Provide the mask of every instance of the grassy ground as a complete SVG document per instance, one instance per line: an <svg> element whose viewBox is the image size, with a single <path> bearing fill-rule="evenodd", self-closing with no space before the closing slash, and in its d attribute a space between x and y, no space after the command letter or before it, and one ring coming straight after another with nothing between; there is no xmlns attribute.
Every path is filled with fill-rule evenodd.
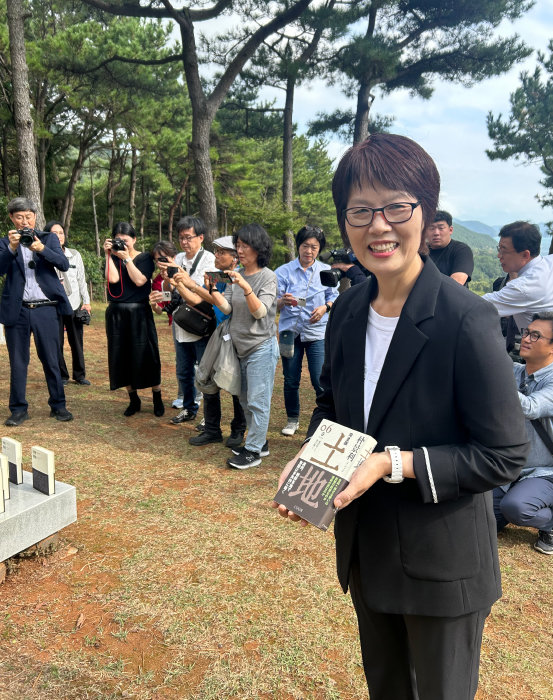
<svg viewBox="0 0 553 700"><path fill-rule="evenodd" d="M130 419L121 416L127 402L123 391L109 392L102 308L98 306L91 326L85 330L85 349L91 387L67 386L68 407L76 417L69 425L49 419L45 384L34 352L29 376L30 422L3 432L22 441L27 469L31 445L38 444L56 451L57 478L77 486L78 522L64 530L58 550L47 556L10 560L8 579L0 588L0 698L188 698L192 700L265 698L321 700L367 698L350 599L342 594L335 579L333 537L312 528L303 530L281 520L269 506L282 465L295 453L303 437L285 438L279 432L284 423L281 370L278 366L269 437L271 454L259 467L242 473L224 467L229 450L220 444L195 449L188 444L194 424L172 425L167 421L176 412L168 406L175 393L172 340L163 318L158 321L167 412L163 419L154 418L150 394L142 391L143 411ZM551 700L553 696L553 636L551 630L551 559L532 551L533 531L509 527L500 542L505 595L493 610L485 632L479 700ZM0 378L0 397L6 416L8 389L6 346L0 346L0 360L5 370ZM304 376L302 430L307 425L313 395ZM231 401L224 397L224 417L231 418Z"/></svg>

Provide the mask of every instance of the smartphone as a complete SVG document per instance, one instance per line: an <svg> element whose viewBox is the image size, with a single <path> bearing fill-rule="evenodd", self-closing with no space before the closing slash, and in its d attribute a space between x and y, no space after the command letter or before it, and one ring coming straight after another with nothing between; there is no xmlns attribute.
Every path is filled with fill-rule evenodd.
<svg viewBox="0 0 553 700"><path fill-rule="evenodd" d="M172 292L170 291L168 291L162 290L162 302L167 302L171 301L172 296Z"/></svg>
<svg viewBox="0 0 553 700"><path fill-rule="evenodd" d="M168 258L164 256L159 256L157 260L158 262L167 263L169 262Z"/></svg>
<svg viewBox="0 0 553 700"><path fill-rule="evenodd" d="M175 266L171 266L167 268L167 275L169 278L173 278L175 274L179 271L179 268Z"/></svg>
<svg viewBox="0 0 553 700"><path fill-rule="evenodd" d="M206 273L211 284L216 284L217 282L232 283L232 279L227 272L219 271L207 271Z"/></svg>

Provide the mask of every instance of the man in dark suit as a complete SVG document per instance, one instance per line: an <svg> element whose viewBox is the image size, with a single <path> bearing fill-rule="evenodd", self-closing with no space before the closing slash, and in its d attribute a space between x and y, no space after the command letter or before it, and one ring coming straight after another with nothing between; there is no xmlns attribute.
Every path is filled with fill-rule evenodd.
<svg viewBox="0 0 553 700"><path fill-rule="evenodd" d="M59 315L70 314L72 310L56 272L56 268L62 271L68 270L69 262L62 250L56 235L36 231L36 205L28 198L18 197L8 203L8 214L15 227L5 238L0 239L0 274L7 274L0 305L0 323L4 324L6 341L10 362L10 416L4 423L8 426L18 426L29 418L26 396L27 369L30 357L30 335L34 336L36 350L43 367L49 393L50 416L62 421L70 421L73 417L66 407L64 390L59 368Z"/></svg>

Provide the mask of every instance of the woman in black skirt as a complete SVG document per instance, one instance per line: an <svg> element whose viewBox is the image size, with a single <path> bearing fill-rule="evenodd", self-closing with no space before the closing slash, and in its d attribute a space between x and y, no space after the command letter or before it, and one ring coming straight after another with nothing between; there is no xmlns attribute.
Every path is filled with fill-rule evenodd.
<svg viewBox="0 0 553 700"><path fill-rule="evenodd" d="M124 412L124 416L131 416L141 409L141 401L136 390L152 387L154 414L161 417L165 412L161 394L161 368L157 335L151 309L148 300L151 289L151 279L154 269L153 258L147 253L141 253L135 249L136 232L130 223L121 222L114 225L112 238L105 241L106 265L105 272L109 305L106 310L106 325L110 389L113 390L125 386L129 394L130 403Z"/></svg>

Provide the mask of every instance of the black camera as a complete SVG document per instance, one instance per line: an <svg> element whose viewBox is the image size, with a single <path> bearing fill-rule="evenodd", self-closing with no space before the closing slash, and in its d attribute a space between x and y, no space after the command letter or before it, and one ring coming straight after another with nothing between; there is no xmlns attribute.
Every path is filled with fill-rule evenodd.
<svg viewBox="0 0 553 700"><path fill-rule="evenodd" d="M356 259L348 249L343 248L322 252L319 257L322 262L329 264L337 263L354 264ZM320 280L322 285L329 287L337 287L345 273L339 269L331 269L329 270L324 270L320 272Z"/></svg>
<svg viewBox="0 0 553 700"><path fill-rule="evenodd" d="M30 247L33 243L35 239L35 230L26 227L21 230L16 231L20 236L19 241L20 245L26 247Z"/></svg>
<svg viewBox="0 0 553 700"><path fill-rule="evenodd" d="M111 249L115 251L123 251L127 248L126 244L124 240L118 237L116 237L112 239L112 247Z"/></svg>
<svg viewBox="0 0 553 700"><path fill-rule="evenodd" d="M175 266L171 266L167 268L166 267L167 272L167 276L172 279L177 272L178 274L179 268Z"/></svg>
<svg viewBox="0 0 553 700"><path fill-rule="evenodd" d="M89 325L91 318L90 313L85 309L82 308L74 312L74 317L75 321L84 325Z"/></svg>
<svg viewBox="0 0 553 700"><path fill-rule="evenodd" d="M325 251L319 255L319 259L323 262L328 264L339 263L353 264L356 261L352 254L348 249L344 248L339 249Z"/></svg>

